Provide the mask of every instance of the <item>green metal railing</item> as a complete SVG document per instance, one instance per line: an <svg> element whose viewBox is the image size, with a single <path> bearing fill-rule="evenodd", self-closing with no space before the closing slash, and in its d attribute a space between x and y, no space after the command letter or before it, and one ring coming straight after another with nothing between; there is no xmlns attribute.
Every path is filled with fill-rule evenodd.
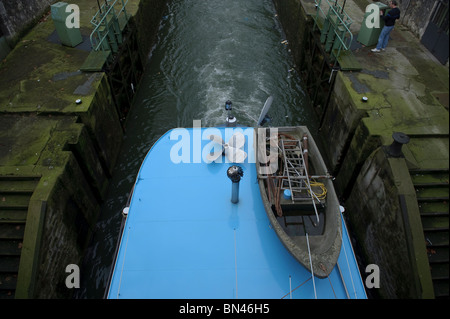
<svg viewBox="0 0 450 319"><path fill-rule="evenodd" d="M109 50L117 53L118 45L122 43L122 37L119 19L123 13L126 22L128 19L128 15L126 11L126 6L129 0L105 0L101 7L99 4L99 10L93 17L90 22L94 25L94 29L90 36L91 47L95 51L103 50L104 51Z"/></svg>
<svg viewBox="0 0 450 319"><path fill-rule="evenodd" d="M319 27L321 34L321 40L322 44L325 44L325 51L330 52L337 59L340 55L342 50L349 50L352 42L353 42L353 35L349 28L353 21L344 10L335 0L333 5L329 0L325 0L326 5L324 6L329 8L326 13L322 7L322 0L315 0L316 10L315 23L314 28ZM319 21L323 21L322 28L318 25Z"/></svg>

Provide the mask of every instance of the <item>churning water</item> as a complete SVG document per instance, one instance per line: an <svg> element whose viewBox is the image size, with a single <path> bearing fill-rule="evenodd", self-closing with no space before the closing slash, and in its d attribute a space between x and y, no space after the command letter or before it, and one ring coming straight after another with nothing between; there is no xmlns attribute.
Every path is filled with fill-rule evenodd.
<svg viewBox="0 0 450 319"><path fill-rule="evenodd" d="M193 127L193 120L202 120L202 126L224 125L226 117L225 100L233 101L233 113L240 125L255 126L265 101L270 95L274 97L270 114L272 126L307 125L314 132L315 125L306 95L297 76L294 72L292 62L279 21L272 0L174 0L169 2L166 15L161 22L157 43L150 54L145 73L135 97L135 101L127 119L125 136L122 149L91 245L81 271L81 286L76 295L80 298L102 298L106 286L119 233L122 209L125 205L141 163L153 143L168 130L175 127Z"/></svg>

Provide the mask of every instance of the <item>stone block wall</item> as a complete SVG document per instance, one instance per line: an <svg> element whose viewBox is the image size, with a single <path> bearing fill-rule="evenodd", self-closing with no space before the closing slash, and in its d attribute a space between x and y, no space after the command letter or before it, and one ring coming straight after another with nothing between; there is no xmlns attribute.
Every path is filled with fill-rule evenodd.
<svg viewBox="0 0 450 319"><path fill-rule="evenodd" d="M432 286L425 255L425 240L421 231L420 214L418 213L417 200L414 188L409 177L407 163L404 158L391 158L387 155L382 146L373 152L366 160L355 182L350 195L346 203L346 216L350 222L351 228L358 240L357 246L361 249L366 263L378 265L380 272L380 286L376 289L369 290L369 295L386 299L432 298Z"/></svg>
<svg viewBox="0 0 450 319"><path fill-rule="evenodd" d="M113 100L108 74L103 72L79 75L89 86L89 91L82 94L82 103L78 106L73 103L47 103L49 108L41 114L31 117L40 123L44 119L54 125L35 124L37 131L44 125L47 141L41 143L42 149L38 152L25 152L38 156L31 171L40 176L40 181L34 192L29 205L15 298L72 298L75 290L66 288L66 278L70 275L64 271L69 264L81 265L97 222L100 206L105 198L108 187L122 143L123 133L118 111ZM143 62L147 60L148 54L154 42L167 0L143 0L139 2L139 9L131 21L136 27L132 32L137 32L139 47ZM53 64L48 72L57 72ZM42 25L35 28L42 30ZM18 54L15 49L12 54ZM22 45L20 42L16 49Z"/></svg>
<svg viewBox="0 0 450 319"><path fill-rule="evenodd" d="M52 3L56 2L56 0L14 0L16 1L0 0L0 32L5 36L12 39L22 34L25 30L33 25L36 19L41 17L43 13Z"/></svg>
<svg viewBox="0 0 450 319"><path fill-rule="evenodd" d="M141 61L147 61L149 52L150 52L152 47L155 42L161 19L166 8L167 0L141 0L139 3L139 7L137 12L133 19L134 24L136 25L137 33L137 38L139 45L139 52L141 56Z"/></svg>
<svg viewBox="0 0 450 319"><path fill-rule="evenodd" d="M38 266L33 298L70 298L75 290L66 288L65 283L66 277L70 274L65 272L67 265L72 264L79 265L83 256L91 235L94 230L99 211L99 207L90 192L90 188L82 172L73 156L69 155L69 159L64 171L59 177L48 199L39 255L40 264Z"/></svg>
<svg viewBox="0 0 450 319"><path fill-rule="evenodd" d="M419 38L421 38L425 31L432 14L435 6L438 1L436 0L402 0L398 2L401 13L400 23L406 26Z"/></svg>

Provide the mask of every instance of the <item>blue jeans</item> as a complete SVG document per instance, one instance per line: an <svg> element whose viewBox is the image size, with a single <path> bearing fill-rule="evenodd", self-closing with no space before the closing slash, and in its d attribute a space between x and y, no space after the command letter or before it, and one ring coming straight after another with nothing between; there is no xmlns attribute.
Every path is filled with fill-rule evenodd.
<svg viewBox="0 0 450 319"><path fill-rule="evenodd" d="M380 34L376 48L379 50L381 49L385 49L388 43L390 34L391 32L394 28L394 26L384 26Z"/></svg>

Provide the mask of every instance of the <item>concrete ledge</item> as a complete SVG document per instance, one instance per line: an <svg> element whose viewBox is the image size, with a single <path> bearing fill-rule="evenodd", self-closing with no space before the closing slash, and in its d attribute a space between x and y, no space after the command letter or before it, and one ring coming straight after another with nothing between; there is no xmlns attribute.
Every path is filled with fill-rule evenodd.
<svg viewBox="0 0 450 319"><path fill-rule="evenodd" d="M400 206L405 232L405 238L408 248L408 252L410 261L414 275L410 283L413 288L416 292L416 296L422 298L427 299L434 298L433 285L425 245L425 241L415 188L411 180L408 164L408 161L403 158L388 158L389 164L392 170L393 178L399 194Z"/></svg>

